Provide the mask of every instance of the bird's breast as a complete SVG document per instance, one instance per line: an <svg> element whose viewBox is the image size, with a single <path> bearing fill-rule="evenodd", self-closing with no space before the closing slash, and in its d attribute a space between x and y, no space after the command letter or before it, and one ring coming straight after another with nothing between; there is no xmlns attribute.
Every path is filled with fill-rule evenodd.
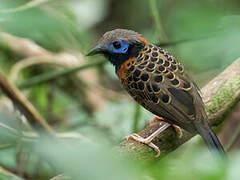
<svg viewBox="0 0 240 180"><path fill-rule="evenodd" d="M131 69L132 68L134 68L133 65L136 60L136 58L134 57L132 58L131 58L126 61L122 64L117 72L117 74L121 82L124 84L124 83L127 79L129 72Z"/></svg>

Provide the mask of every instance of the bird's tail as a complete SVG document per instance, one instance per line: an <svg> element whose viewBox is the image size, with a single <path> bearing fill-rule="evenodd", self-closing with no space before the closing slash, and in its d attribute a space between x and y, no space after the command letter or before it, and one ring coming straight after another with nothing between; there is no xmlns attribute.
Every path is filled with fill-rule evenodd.
<svg viewBox="0 0 240 180"><path fill-rule="evenodd" d="M214 154L216 154L216 151L219 155L224 156L225 156L225 152L223 147L218 138L212 130L208 123L207 124L206 120L202 120L204 121L194 123L196 124L195 125L195 126L198 132L201 136L211 152Z"/></svg>

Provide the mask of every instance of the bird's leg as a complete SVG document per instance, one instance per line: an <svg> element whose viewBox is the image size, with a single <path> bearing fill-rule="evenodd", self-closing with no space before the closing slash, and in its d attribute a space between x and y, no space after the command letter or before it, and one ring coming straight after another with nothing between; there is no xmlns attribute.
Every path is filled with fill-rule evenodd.
<svg viewBox="0 0 240 180"><path fill-rule="evenodd" d="M158 157L160 154L160 150L156 145L152 143L152 140L171 125L167 123L165 123L160 127L148 137L146 138L144 138L137 134L133 134L126 137L127 141L129 139L135 140L136 141L147 145L154 149L157 153L156 157Z"/></svg>
<svg viewBox="0 0 240 180"><path fill-rule="evenodd" d="M178 135L179 138L181 138L183 134L181 128L178 126L174 124L170 125L172 126ZM164 118L156 116L153 118L154 119L150 121L150 124L156 122L162 121L166 122L164 119Z"/></svg>

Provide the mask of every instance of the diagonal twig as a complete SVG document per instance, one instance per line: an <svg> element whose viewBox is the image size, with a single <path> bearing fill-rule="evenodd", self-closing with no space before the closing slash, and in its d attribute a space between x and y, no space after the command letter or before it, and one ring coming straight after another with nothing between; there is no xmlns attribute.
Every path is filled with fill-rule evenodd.
<svg viewBox="0 0 240 180"><path fill-rule="evenodd" d="M35 85L48 82L51 80L53 80L69 74L72 74L84 69L98 65L100 65L106 62L106 60L96 60L98 61L93 61L73 68L69 68L61 71L56 71L47 73L33 77L30 79L29 79L18 85L19 88L22 89L34 86Z"/></svg>
<svg viewBox="0 0 240 180"><path fill-rule="evenodd" d="M39 113L34 107L23 95L13 84L12 85L1 71L0 74L0 88L4 94L6 94L8 98L10 98L13 103L19 110L29 121L30 122L36 122L43 126L44 128L44 130L53 135L55 134L55 131L50 127L46 121Z"/></svg>

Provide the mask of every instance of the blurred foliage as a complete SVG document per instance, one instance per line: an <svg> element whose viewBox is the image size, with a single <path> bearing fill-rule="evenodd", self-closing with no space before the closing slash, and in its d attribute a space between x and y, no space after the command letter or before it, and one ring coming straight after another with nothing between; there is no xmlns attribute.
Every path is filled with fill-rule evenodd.
<svg viewBox="0 0 240 180"><path fill-rule="evenodd" d="M42 84L35 85L23 91L38 110L58 132L80 133L85 138L66 138L54 139L50 137L40 137L22 133L30 130L20 122L19 114L12 116L13 109L0 112L0 166L27 179L48 179L59 174L68 175L74 179L92 180L123 179L153 180L158 179L194 179L198 180L231 179L239 179L239 167L240 153L230 154L229 162L214 162L201 144L192 141L164 159L158 162L140 162L129 157L116 157L117 153L112 151L113 147L120 143L125 136L144 127L147 122L152 119L153 115L142 108L139 109L139 116L134 102L123 93L118 82L112 64L97 65L94 71L84 71L84 75L79 76L71 74L65 75ZM30 39L44 48L53 52L70 52L74 54L86 54L89 49L93 47L103 33L109 30L117 28L124 28L136 30L153 43L162 45L173 54L184 64L186 70L191 74L198 84L203 85L210 80L240 56L240 16L239 12L240 4L237 0L204 0L200 1L184 0L153 0L120 0L76 0L60 1L48 0L44 1L38 0L0 0L0 30L16 36ZM6 43L0 40L0 70L9 73L13 65L17 62L22 61L22 57L13 53ZM24 70L19 76L16 85L26 82L32 77L59 70L53 66L39 65ZM89 82L93 77L97 80L93 86ZM0 175L0 179L12 179L7 177ZM36 4L28 7L29 3ZM85 59L90 62L93 59ZM101 58L93 57L97 60Z"/></svg>
<svg viewBox="0 0 240 180"><path fill-rule="evenodd" d="M193 179L200 180L214 180L229 179L234 180L239 178L239 166L240 154L238 153L230 154L227 161L220 160L215 162L210 153L205 149L190 145L191 141L161 161L149 162L141 162L124 155L120 156L116 156L116 152L111 149L112 147L104 142L95 141L91 142L83 139L80 141L76 139L54 139L50 137L34 138L34 141L27 141L23 139L21 141L19 136L14 136L21 143L23 153L27 159L27 163L24 165L26 173L30 175L36 175L37 171L40 172L38 179L46 179L52 176L50 174L61 174L63 173L73 179L79 179L90 180L97 179L101 180L136 179L140 180L157 179L167 179L172 180L176 179L183 180ZM13 148L3 149L0 152L0 163L9 169L13 169L16 168L15 156L16 150ZM5 140L9 140L9 136L4 136ZM193 142L196 146L196 137ZM1 127L1 131L6 129ZM5 119L2 117L0 122ZM14 117L8 116L9 119Z"/></svg>

